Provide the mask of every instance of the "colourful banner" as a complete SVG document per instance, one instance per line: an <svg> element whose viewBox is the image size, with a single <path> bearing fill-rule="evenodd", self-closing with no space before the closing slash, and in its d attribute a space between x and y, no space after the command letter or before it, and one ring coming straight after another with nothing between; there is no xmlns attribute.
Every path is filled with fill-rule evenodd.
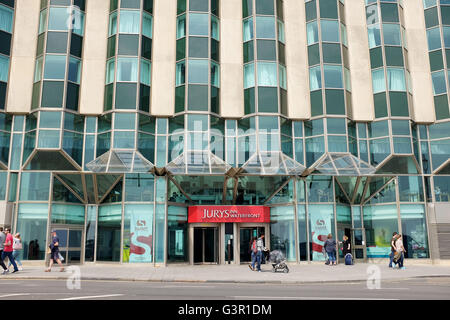
<svg viewBox="0 0 450 320"><path fill-rule="evenodd" d="M244 223L270 223L270 208L263 206L193 206L188 208L188 223L231 223L235 222Z"/></svg>
<svg viewBox="0 0 450 320"><path fill-rule="evenodd" d="M129 262L152 262L152 216L147 213L136 212L132 212L130 219L130 251Z"/></svg>

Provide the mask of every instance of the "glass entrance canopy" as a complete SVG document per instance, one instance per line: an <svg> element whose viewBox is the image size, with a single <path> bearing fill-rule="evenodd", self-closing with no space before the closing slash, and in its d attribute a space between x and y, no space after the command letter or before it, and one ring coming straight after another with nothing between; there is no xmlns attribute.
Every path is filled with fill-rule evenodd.
<svg viewBox="0 0 450 320"><path fill-rule="evenodd" d="M267 151L260 151L251 156L248 161L244 163L242 167L239 169L237 174L246 175L270 175L293 176L298 176L302 175L306 168L302 165L293 159L289 157L283 153L278 151L273 152Z"/></svg>
<svg viewBox="0 0 450 320"><path fill-rule="evenodd" d="M376 168L349 153L327 153L311 168L318 173L323 174L334 176L369 176L375 174Z"/></svg>
<svg viewBox="0 0 450 320"><path fill-rule="evenodd" d="M170 172L173 175L223 175L227 173L232 167L220 158L209 151L185 151L166 166L166 170Z"/></svg>
<svg viewBox="0 0 450 320"><path fill-rule="evenodd" d="M135 150L110 150L102 155L96 159L87 164L86 167L93 172L98 173L146 173L150 171L154 168L154 165L149 161L139 152Z"/></svg>

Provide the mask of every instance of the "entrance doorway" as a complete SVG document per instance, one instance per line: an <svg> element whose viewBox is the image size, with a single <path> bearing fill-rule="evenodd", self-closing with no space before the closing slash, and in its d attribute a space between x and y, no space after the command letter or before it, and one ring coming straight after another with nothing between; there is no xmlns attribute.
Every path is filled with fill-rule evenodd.
<svg viewBox="0 0 450 320"><path fill-rule="evenodd" d="M194 227L194 243L193 247L194 251L194 264L218 264L218 227Z"/></svg>
<svg viewBox="0 0 450 320"><path fill-rule="evenodd" d="M78 264L82 262L82 239L83 231L81 228L65 227L55 227L53 226L52 230L55 230L57 235L59 239L59 249L60 253L64 259L63 264Z"/></svg>
<svg viewBox="0 0 450 320"><path fill-rule="evenodd" d="M353 254L354 258L359 260L366 261L367 259L366 243L365 234L365 229L363 228L355 228L351 230L352 232L352 242Z"/></svg>
<svg viewBox="0 0 450 320"><path fill-rule="evenodd" d="M240 230L240 262L243 263L247 263L251 262L251 241L253 237L259 237L260 234L265 234L265 227L241 227ZM264 240L265 242L265 237Z"/></svg>

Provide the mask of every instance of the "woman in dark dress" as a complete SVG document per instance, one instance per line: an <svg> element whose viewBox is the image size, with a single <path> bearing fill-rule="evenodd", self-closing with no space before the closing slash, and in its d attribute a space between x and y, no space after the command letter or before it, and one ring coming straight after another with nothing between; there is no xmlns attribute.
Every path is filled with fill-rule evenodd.
<svg viewBox="0 0 450 320"><path fill-rule="evenodd" d="M350 241L346 235L344 235L343 238L343 247L342 249L344 257L349 253L351 254L351 245Z"/></svg>

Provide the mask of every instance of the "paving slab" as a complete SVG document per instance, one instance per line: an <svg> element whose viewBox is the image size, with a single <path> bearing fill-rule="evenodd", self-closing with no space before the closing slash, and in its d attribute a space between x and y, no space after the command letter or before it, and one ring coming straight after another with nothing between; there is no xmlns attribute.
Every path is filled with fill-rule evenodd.
<svg viewBox="0 0 450 320"><path fill-rule="evenodd" d="M36 266L25 266L23 270L13 274L0 275L0 281L7 279L42 279L65 280L79 275L81 280L128 281L172 282L225 283L259 283L298 284L340 282L355 282L366 281L370 278L379 276L382 281L433 277L450 277L450 266L430 265L406 265L406 270L392 269L385 264L377 264L362 263L351 266L342 265L330 266L322 264L289 264L290 273L279 272L273 273L271 265L262 265L262 272L251 271L247 265L169 265L165 267L141 264L136 265L120 264L93 264L69 267L65 272L60 272L60 267L53 267L52 272L44 272L45 268Z"/></svg>

